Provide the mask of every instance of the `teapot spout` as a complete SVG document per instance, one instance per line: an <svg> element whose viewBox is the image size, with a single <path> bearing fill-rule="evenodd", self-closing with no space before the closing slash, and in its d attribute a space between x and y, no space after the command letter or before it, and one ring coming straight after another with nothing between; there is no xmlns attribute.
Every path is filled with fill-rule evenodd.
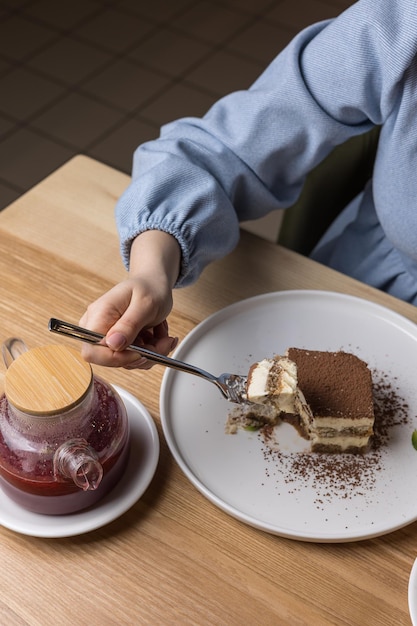
<svg viewBox="0 0 417 626"><path fill-rule="evenodd" d="M56 478L62 477L66 479L70 478L78 487L84 491L97 489L101 482L103 475L103 469L96 452L88 443L85 439L79 438L75 438L67 441L60 445L55 452L53 461L54 469L54 473Z"/></svg>

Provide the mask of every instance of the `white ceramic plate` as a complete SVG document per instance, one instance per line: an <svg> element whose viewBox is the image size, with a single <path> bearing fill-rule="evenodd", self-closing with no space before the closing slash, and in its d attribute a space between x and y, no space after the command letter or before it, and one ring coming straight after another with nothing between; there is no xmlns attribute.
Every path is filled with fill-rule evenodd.
<svg viewBox="0 0 417 626"><path fill-rule="evenodd" d="M410 615L412 622L413 626L417 626L417 558L414 562L410 575L409 579L408 594L408 602Z"/></svg>
<svg viewBox="0 0 417 626"><path fill-rule="evenodd" d="M130 423L131 435L131 450L127 468L122 478L116 487L106 496L94 506L81 512L68 515L51 516L38 514L27 511L15 503L0 489L0 525L20 533L33 536L52 538L74 536L94 530L118 518L130 508L143 494L149 485L156 470L159 458L159 440L156 427L148 411L135 397L120 387L114 386L126 406Z"/></svg>
<svg viewBox="0 0 417 626"><path fill-rule="evenodd" d="M348 485L336 475L322 480L314 463L305 476L293 463L303 459L320 463L317 455L302 455L307 445L290 425L277 426L275 436L279 441L280 455L274 454L257 433L242 431L235 435L225 435L225 422L232 405L224 400L216 387L203 379L174 370L165 371L161 391L161 417L165 437L176 462L195 487L218 507L247 524L272 533L295 539L322 542L352 541L381 535L417 520L417 500L408 479L417 475L417 452L411 444L411 435L417 424L417 327L405 318L383 307L358 298L325 291L288 291L268 294L246 300L226 308L211 316L195 328L176 350L175 357L196 365L216 375L225 372L247 374L250 364L274 353L283 353L290 346L315 350L349 351L364 359L371 369L386 374L396 387L395 393L408 405L406 423L391 429L388 444L382 447L377 456L366 457L364 469L359 465L359 481L350 476ZM336 455L345 458L352 459L352 455ZM363 463L356 457L353 463Z"/></svg>

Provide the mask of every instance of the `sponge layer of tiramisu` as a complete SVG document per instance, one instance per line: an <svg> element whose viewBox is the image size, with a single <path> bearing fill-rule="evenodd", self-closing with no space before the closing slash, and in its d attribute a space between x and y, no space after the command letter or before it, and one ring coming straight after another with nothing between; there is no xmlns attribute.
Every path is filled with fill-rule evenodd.
<svg viewBox="0 0 417 626"><path fill-rule="evenodd" d="M295 363L286 357L277 356L269 359L264 359L252 365L249 371L247 382L247 388L246 393L248 402L272 406L278 412L295 413L295 399L297 391L297 367Z"/></svg>

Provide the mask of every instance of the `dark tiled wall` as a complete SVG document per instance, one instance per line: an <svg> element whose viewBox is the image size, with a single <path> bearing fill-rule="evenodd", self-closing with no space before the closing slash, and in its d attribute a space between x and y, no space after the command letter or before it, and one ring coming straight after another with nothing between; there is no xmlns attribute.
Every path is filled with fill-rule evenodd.
<svg viewBox="0 0 417 626"><path fill-rule="evenodd" d="M130 171L133 150L140 143L157 136L161 125L180 116L202 115L216 99L230 91L248 87L267 64L298 30L309 23L336 15L352 3L346 0L108 0L0 0L0 208L4 207L74 155L84 153L126 172Z"/></svg>

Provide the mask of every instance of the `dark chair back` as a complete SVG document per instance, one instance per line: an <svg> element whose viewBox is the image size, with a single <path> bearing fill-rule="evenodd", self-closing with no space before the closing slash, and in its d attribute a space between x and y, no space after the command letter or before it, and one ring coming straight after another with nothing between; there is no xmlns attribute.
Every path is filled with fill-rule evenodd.
<svg viewBox="0 0 417 626"><path fill-rule="evenodd" d="M292 206L285 210L279 234L277 243L307 256L333 221L348 203L362 190L372 174L379 136L380 128L376 127L371 131L352 138L343 144L335 148L308 176L298 201Z"/></svg>

